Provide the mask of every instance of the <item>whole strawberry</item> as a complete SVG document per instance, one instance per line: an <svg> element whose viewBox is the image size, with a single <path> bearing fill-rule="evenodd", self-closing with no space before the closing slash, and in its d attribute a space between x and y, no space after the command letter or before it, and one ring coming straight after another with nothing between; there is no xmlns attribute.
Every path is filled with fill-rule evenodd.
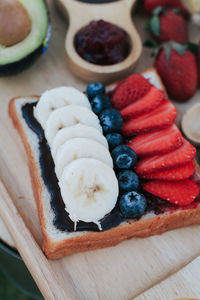
<svg viewBox="0 0 200 300"><path fill-rule="evenodd" d="M188 41L188 33L186 20L184 18L180 13L181 12L177 9L165 9L161 7L157 7L154 11L154 15L147 23L146 30L151 33L152 37L159 43L161 43L169 41L175 41L179 43L187 43Z"/></svg>
<svg viewBox="0 0 200 300"><path fill-rule="evenodd" d="M151 14L156 7L161 6L167 8L179 8L181 12L185 15L187 15L187 12L185 8L181 2L180 0L143 0L144 2L144 9L145 9L147 13Z"/></svg>
<svg viewBox="0 0 200 300"><path fill-rule="evenodd" d="M194 54L188 50L186 46L173 42L164 45L160 50L156 58L155 66L165 85L167 89L169 96L178 101L185 101L192 97L197 89L198 81L198 73L196 60Z"/></svg>

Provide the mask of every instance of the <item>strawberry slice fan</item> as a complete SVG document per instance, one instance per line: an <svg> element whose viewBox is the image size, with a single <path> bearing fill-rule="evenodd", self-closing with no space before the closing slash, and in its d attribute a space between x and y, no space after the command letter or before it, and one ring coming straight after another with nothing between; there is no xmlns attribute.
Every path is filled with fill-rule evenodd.
<svg viewBox="0 0 200 300"><path fill-rule="evenodd" d="M128 140L127 145L133 149L137 153L139 160L135 168L136 172L142 181L142 186L145 191L153 195L162 199L181 206L190 204L195 200L199 193L199 187L191 177L195 172L195 165L194 160L196 153L196 149L188 141L184 139L180 131L174 123L177 116L177 110L171 101L167 99L165 93L149 83L143 76L134 74L123 81L119 82L113 94L112 99L113 106L120 110L124 120L123 129L123 134Z"/></svg>

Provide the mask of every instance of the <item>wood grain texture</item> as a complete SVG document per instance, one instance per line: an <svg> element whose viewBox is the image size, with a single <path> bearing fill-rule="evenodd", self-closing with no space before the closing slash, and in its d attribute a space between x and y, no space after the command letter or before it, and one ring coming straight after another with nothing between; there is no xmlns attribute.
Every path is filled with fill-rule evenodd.
<svg viewBox="0 0 200 300"><path fill-rule="evenodd" d="M32 275L36 282L40 287L42 293L46 299L50 299L54 300L59 299L69 299L68 291L63 287L58 279L56 274L41 251L35 240L32 236L30 232L25 225L21 217L11 199L5 187L0 180L0 189L1 209L3 212L3 219L8 228L11 235L27 267L31 269Z"/></svg>
<svg viewBox="0 0 200 300"><path fill-rule="evenodd" d="M200 279L200 257L199 257L193 261L178 272L167 279L161 282L138 297L134 298L134 300L161 300L159 299L166 300L172 299L181 300L194 300L200 297L200 283L199 285Z"/></svg>
<svg viewBox="0 0 200 300"><path fill-rule="evenodd" d="M177 271L197 257L200 253L200 226L195 226L168 232L160 236L156 236L145 239L132 239L112 248L77 254L55 261L48 261L49 266L57 276L59 284L64 287L72 299L91 300L107 299L124 300L132 299ZM53 0L49 0L52 16L53 30L52 39L46 54L41 57L30 69L14 77L0 78L1 99L0 104L0 121L1 125L0 136L0 176L6 184L15 205L19 213L37 244L41 246L42 237L38 219L36 207L32 191L26 154L20 138L14 129L11 121L8 117L8 103L11 98L17 96L39 94L47 89L62 85L71 85L84 90L86 84L69 73L64 47L64 43L67 26L65 21L55 8ZM137 65L136 71L140 72L153 64L149 49L144 49L142 56ZM143 41L147 37L143 30L146 18L136 13L133 18L137 28L143 36ZM190 105L199 101L199 92L186 104L175 104L180 112L180 116ZM191 25L191 33L196 41L198 40L198 30ZM42 289L42 284L38 282L39 288ZM1 208L0 213L4 213Z"/></svg>
<svg viewBox="0 0 200 300"><path fill-rule="evenodd" d="M1 240L8 245L13 248L16 248L14 242L11 237L5 225L2 220L1 218L0 221L0 240Z"/></svg>

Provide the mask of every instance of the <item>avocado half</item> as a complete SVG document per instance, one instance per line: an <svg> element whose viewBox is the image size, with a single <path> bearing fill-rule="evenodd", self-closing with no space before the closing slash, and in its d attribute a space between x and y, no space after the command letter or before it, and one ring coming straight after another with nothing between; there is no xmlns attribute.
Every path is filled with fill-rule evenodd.
<svg viewBox="0 0 200 300"><path fill-rule="evenodd" d="M0 76L4 76L13 75L18 73L22 71L31 65L35 60L39 56L46 51L50 39L51 31L51 24L47 5L45 0L17 0L25 9L29 16L31 25L30 30L27 36L21 41L15 44L10 46L0 45Z"/></svg>

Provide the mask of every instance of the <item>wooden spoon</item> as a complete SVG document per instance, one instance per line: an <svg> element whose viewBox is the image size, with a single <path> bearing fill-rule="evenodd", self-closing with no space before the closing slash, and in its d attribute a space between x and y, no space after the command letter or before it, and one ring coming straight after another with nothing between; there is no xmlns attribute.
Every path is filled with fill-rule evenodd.
<svg viewBox="0 0 200 300"><path fill-rule="evenodd" d="M137 0L119 0L111 3L93 4L84 3L79 1L71 0L57 0L60 7L66 16L69 17L69 27L66 38L65 47L70 67L77 76L87 81L100 81L106 83L116 80L121 77L125 77L128 73L132 72L134 66L141 54L142 48L141 40L136 30L131 17L131 12ZM130 53L126 59L120 63L107 66L101 66L90 63L86 61L78 55L74 46L74 39L75 35L80 29L89 24L90 21L102 19L122 28L128 33L130 39L131 49Z"/></svg>

